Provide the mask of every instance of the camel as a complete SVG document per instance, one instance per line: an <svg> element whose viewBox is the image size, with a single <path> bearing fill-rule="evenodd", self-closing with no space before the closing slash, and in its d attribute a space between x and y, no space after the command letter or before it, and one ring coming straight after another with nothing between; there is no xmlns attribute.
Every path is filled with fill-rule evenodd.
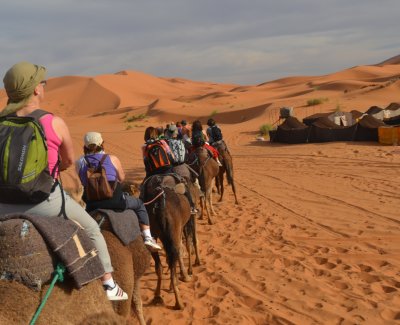
<svg viewBox="0 0 400 325"><path fill-rule="evenodd" d="M195 229L193 225L195 218L190 213L190 206L188 200L183 193L185 189L175 183L174 177L170 176L155 175L147 178L143 185L145 196L145 203L149 216L153 236L160 239L166 253L167 263L169 267L171 286L175 295L175 304L174 309L184 310L184 306L179 293L177 285L176 272L176 264L179 262L182 281L187 282L191 280L184 266L183 259L181 252L182 240L182 235L186 224L188 224L185 230L187 237L186 246L189 247L188 241L189 237L189 233ZM156 251L152 256L155 262L155 269L158 279L153 301L154 304L164 304L161 294L162 267L159 255ZM189 251L189 261L190 259L190 249Z"/></svg>
<svg viewBox="0 0 400 325"><path fill-rule="evenodd" d="M66 281L65 283L57 284L48 299L35 325L61 324L76 325L80 324L103 325L108 324L113 325L128 324L125 319L115 313L111 304L108 300L105 294L100 281L93 281L80 290L72 289L72 285L71 281ZM0 298L2 302L0 305L0 324L14 325L29 324L49 286L44 286L42 290L37 292L16 281L0 280Z"/></svg>
<svg viewBox="0 0 400 325"><path fill-rule="evenodd" d="M201 147L197 147L193 153L189 157L189 163L190 167L194 169L199 175L199 181L201 189L205 193L205 198L204 203L207 214L208 220L208 224L214 224L211 214L215 216L215 212L212 203L212 183L213 179L217 176L219 172L219 168L218 164L215 160L210 157L209 153L206 148Z"/></svg>
<svg viewBox="0 0 400 325"><path fill-rule="evenodd" d="M141 325L145 324L143 313L142 301L140 293L140 279L150 264L150 254L144 245L143 240L140 236L132 242L128 246L124 246L118 238L113 234L109 220L105 219L101 227L101 231L104 237L108 247L114 271L113 275L117 282L125 291L128 295L128 300L113 303L114 308L117 313L125 317L130 317L132 307ZM83 190L81 186L78 191L69 191L70 195L78 202L82 205L84 205L82 198ZM124 181L123 187L124 191L133 192L133 185ZM95 212L91 215L98 221L103 217Z"/></svg>
<svg viewBox="0 0 400 325"><path fill-rule="evenodd" d="M93 281L85 286L80 290L74 289L72 280L66 278L64 282L57 282L38 318L36 324L100 324L124 324L126 321L114 312L111 302L107 299L100 280ZM28 324L32 319L49 286L44 284L39 291L34 291L20 282L3 279L0 282L0 324ZM31 225L30 230L39 240L35 242L35 246L42 255L48 255L48 257L38 256L31 256L34 259L41 258L41 260L49 262L52 269L52 257L45 242L34 227L27 221ZM7 245L2 245L2 247L13 247L13 242L4 231L0 231L0 241L6 241ZM29 240L25 240L24 245L32 245ZM30 256L25 256L23 262L29 264L26 259ZM11 221L5 221L0 224L3 226ZM5 256L12 253L3 252L1 253ZM23 221L21 218L21 226Z"/></svg>
<svg viewBox="0 0 400 325"><path fill-rule="evenodd" d="M221 143L216 143L215 147L219 153L219 158L221 161L222 165L219 169L219 173L216 179L216 185L218 192L220 195L220 203L223 199L224 189L224 174L226 173L228 185L231 185L234 194L235 200L235 204L239 204L237 197L233 174L233 164L232 157L226 146L225 142L219 142Z"/></svg>
<svg viewBox="0 0 400 325"><path fill-rule="evenodd" d="M113 302L114 309L119 315L130 318L132 307L141 325L146 325L143 314L142 301L140 293L140 279L150 264L150 254L144 244L142 237L139 236L132 242L128 246L124 246L122 242L114 235L109 220L106 218L101 226L101 231L105 239L110 255L112 264L114 269L113 276L118 284L121 286L128 295L128 300L117 302ZM102 218L101 214L95 212L91 215L98 221Z"/></svg>

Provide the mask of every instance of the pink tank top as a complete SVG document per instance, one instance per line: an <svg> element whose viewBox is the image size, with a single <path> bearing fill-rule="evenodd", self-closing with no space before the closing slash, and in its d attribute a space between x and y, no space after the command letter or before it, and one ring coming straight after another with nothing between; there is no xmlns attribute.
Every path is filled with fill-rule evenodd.
<svg viewBox="0 0 400 325"><path fill-rule="evenodd" d="M49 170L51 174L55 166L56 166L58 159L59 148L62 142L61 141L55 132L52 126L53 116L52 114L47 114L40 118L40 122L42 125L46 136L48 148L48 158ZM54 177L57 178L59 174L58 168L56 169Z"/></svg>

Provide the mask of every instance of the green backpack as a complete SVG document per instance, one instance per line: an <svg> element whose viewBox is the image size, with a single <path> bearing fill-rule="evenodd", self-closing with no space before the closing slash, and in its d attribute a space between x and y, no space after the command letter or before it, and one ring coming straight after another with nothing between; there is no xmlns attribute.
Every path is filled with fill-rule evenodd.
<svg viewBox="0 0 400 325"><path fill-rule="evenodd" d="M0 202L13 204L22 203L38 203L44 201L50 194L55 183L53 178L57 165L54 169L51 176L48 166L48 152L46 138L42 127L39 120L44 114L52 114L42 110L37 110L27 116L21 117L10 115L0 118Z"/></svg>

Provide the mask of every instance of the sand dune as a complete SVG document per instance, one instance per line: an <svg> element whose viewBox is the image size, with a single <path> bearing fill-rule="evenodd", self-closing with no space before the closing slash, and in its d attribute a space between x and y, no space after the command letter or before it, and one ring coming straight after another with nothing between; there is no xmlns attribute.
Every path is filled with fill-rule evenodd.
<svg viewBox="0 0 400 325"><path fill-rule="evenodd" d="M400 150L391 146L382 146L376 143L338 143L289 145L273 144L255 140L261 124L277 122L279 107L292 106L298 117L340 109L365 111L373 105L384 107L399 102L400 65L389 64L380 66L361 66L322 76L302 76L279 79L256 85L234 85L192 81L179 78L161 78L134 71L123 71L115 74L92 77L62 77L49 80L44 108L62 115L70 127L77 156L81 152L84 132L96 130L102 132L107 152L118 155L126 169L128 179L140 184L144 174L140 148L145 128L150 125L159 125L185 118L189 121L199 118L204 122L212 115L220 124L234 159L235 177L241 204L235 207L231 189L227 187L224 202L218 202L215 194L216 224L211 226L199 219L200 252L203 264L195 269L192 282L178 284L186 307L184 311L173 311L174 298L165 280L162 294L167 306L151 306L156 277L152 268L148 270L142 283L147 324L400 324L400 222L398 207L400 203L398 166L400 162ZM77 188L77 179L72 169L62 175L66 188ZM307 101L314 98L325 98L321 105L307 107ZM0 104L5 104L5 93L0 91Z"/></svg>

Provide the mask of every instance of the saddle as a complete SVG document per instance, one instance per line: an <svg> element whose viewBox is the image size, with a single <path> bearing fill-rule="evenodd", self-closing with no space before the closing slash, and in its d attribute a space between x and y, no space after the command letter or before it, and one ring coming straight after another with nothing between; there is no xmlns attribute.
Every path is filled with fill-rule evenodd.
<svg viewBox="0 0 400 325"><path fill-rule="evenodd" d="M184 194L186 191L185 182L183 178L177 174L172 173L170 174L166 174L162 175L162 174L153 175L145 179L141 187L141 196L145 203L145 205L150 204L157 196L162 194L165 188L167 188L174 191L178 194Z"/></svg>
<svg viewBox="0 0 400 325"><path fill-rule="evenodd" d="M111 230L120 241L126 246L127 246L138 237L141 233L137 216L133 210L129 209L122 211L116 211L108 209L98 209L90 212L90 215L98 222L101 229ZM108 227L107 222L108 221L110 225Z"/></svg>
<svg viewBox="0 0 400 325"><path fill-rule="evenodd" d="M0 278L11 280L16 280L35 290L40 290L42 285L50 281L57 262L61 262L66 268L67 273L72 279L76 288L80 288L84 285L104 275L104 269L97 254L92 242L79 225L72 221L57 217L44 217L21 214L0 215Z"/></svg>

